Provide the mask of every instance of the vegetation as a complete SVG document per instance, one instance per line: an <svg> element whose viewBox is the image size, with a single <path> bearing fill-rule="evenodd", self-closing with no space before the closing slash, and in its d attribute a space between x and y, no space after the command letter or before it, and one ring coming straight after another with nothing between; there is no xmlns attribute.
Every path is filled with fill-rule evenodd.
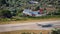
<svg viewBox="0 0 60 34"><path fill-rule="evenodd" d="M11 12L8 10L2 10L1 13L4 18L11 18L12 16Z"/></svg>
<svg viewBox="0 0 60 34"><path fill-rule="evenodd" d="M52 29L52 34L60 34L60 29L54 29L53 31Z"/></svg>
<svg viewBox="0 0 60 34"><path fill-rule="evenodd" d="M9 1L9 0L7 2L4 0L0 0L0 21L11 21L16 20L14 21L18 20L22 20L35 19L41 19L54 18L59 18L60 16L59 17L60 13L60 8L57 12L53 12L53 15L51 16L52 13L48 14L50 15L37 17L26 16L22 16L22 12L26 7L31 8L29 7L33 6L37 9L34 10L38 10L39 8L39 6L37 6L41 4L29 4L28 2L31 0L18 0L12 1L14 0ZM39 0L34 0L37 1L41 1ZM4 7L4 5L5 5L5 6ZM57 15L58 15L58 16L57 17Z"/></svg>
<svg viewBox="0 0 60 34"><path fill-rule="evenodd" d="M58 11L53 13L55 15L60 15L60 8Z"/></svg>

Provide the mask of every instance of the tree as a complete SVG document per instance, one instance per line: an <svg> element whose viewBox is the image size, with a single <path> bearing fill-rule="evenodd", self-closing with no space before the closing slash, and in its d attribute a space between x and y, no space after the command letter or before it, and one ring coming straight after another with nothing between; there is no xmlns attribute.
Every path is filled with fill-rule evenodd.
<svg viewBox="0 0 60 34"><path fill-rule="evenodd" d="M52 14L56 15L60 15L60 9L58 10Z"/></svg>
<svg viewBox="0 0 60 34"><path fill-rule="evenodd" d="M0 0L0 4L6 4L6 1L4 0Z"/></svg>

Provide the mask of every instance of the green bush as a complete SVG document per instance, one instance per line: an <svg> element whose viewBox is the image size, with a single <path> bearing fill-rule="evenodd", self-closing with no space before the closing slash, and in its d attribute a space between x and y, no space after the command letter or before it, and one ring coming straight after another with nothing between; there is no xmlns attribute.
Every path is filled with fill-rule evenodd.
<svg viewBox="0 0 60 34"><path fill-rule="evenodd" d="M7 10L2 10L0 15L7 18L11 18L12 16L11 11Z"/></svg>
<svg viewBox="0 0 60 34"><path fill-rule="evenodd" d="M52 34L60 34L60 29L54 29L53 31L52 29Z"/></svg>

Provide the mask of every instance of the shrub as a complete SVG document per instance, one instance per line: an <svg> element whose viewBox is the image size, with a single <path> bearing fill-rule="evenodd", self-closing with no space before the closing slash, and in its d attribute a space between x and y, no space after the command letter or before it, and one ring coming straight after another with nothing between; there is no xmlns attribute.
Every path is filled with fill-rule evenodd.
<svg viewBox="0 0 60 34"><path fill-rule="evenodd" d="M2 16L7 18L11 18L12 16L11 11L7 10L2 10L1 13Z"/></svg>
<svg viewBox="0 0 60 34"><path fill-rule="evenodd" d="M60 34L60 29L54 29L56 30L52 30L52 34Z"/></svg>

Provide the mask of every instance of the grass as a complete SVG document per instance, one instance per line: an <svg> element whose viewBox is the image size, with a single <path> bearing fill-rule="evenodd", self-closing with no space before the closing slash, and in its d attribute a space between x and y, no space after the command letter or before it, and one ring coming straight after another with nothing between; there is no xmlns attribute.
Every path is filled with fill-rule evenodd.
<svg viewBox="0 0 60 34"><path fill-rule="evenodd" d="M0 24L11 24L22 23L32 22L36 22L40 21L38 22L43 21L55 20L60 20L60 15L56 15L58 16L47 16L35 17L28 16L26 17L20 17L8 18L0 18Z"/></svg>
<svg viewBox="0 0 60 34"><path fill-rule="evenodd" d="M28 17L26 18L33 19L44 19L55 18L60 18L60 15L56 16L46 16L34 17Z"/></svg>
<svg viewBox="0 0 60 34"><path fill-rule="evenodd" d="M14 21L25 20L29 20L30 19L35 20L36 18L36 20L40 19L44 19L55 18L60 18L60 15L56 15L58 16L46 16L34 17L29 16L23 17L19 17L7 18L0 18L0 21L5 21L3 22L8 21Z"/></svg>

